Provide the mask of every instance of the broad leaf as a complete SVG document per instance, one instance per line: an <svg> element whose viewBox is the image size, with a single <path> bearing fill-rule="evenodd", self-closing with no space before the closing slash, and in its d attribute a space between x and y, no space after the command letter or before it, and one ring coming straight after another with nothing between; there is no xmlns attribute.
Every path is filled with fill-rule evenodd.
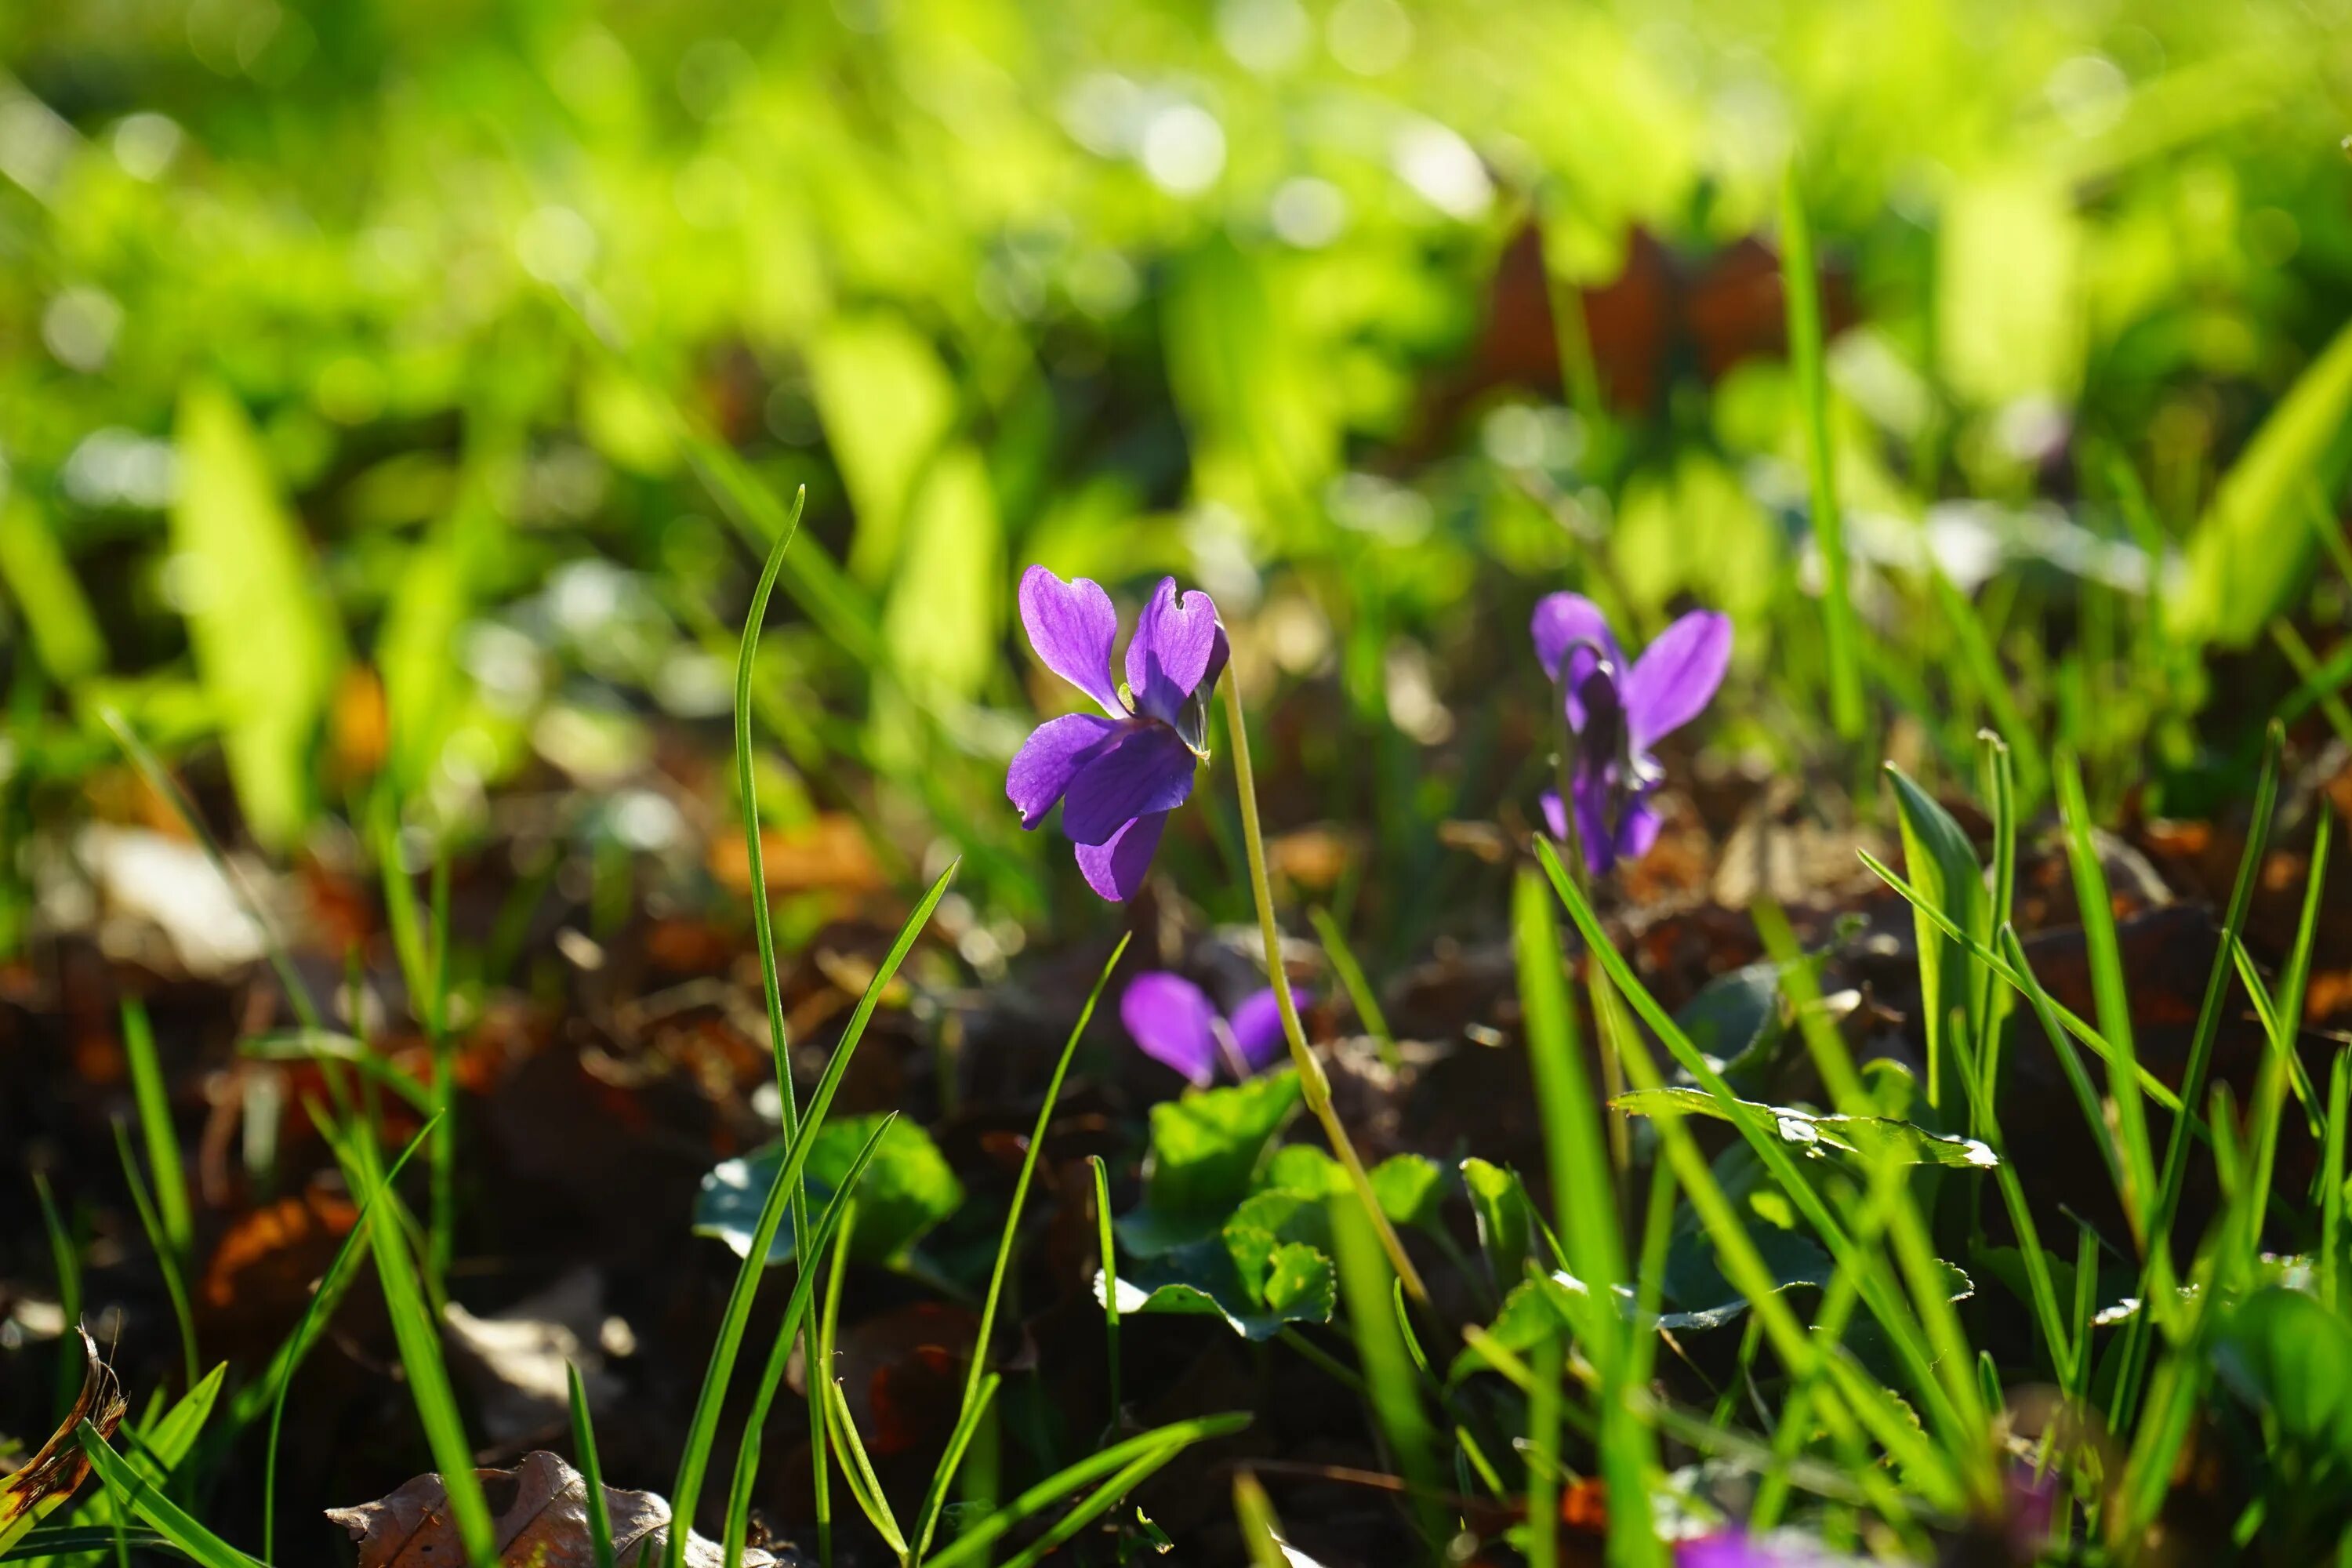
<svg viewBox="0 0 2352 1568"><path fill-rule="evenodd" d="M851 1255L867 1262L900 1262L919 1239L964 1203L964 1189L926 1131L903 1116L887 1128L858 1185ZM696 1233L722 1238L740 1257L747 1254L783 1149L780 1142L763 1146L749 1157L725 1161L705 1176L693 1219ZM818 1131L804 1171L810 1201L819 1207L830 1198L882 1119L868 1116L829 1119ZM772 1266L791 1260L795 1251L789 1213L776 1232L766 1260Z"/></svg>
<svg viewBox="0 0 2352 1568"><path fill-rule="evenodd" d="M1297 1108L1300 1092L1295 1070L1286 1068L1240 1085L1186 1095L1151 1107L1150 1153L1142 1205L1118 1221L1119 1239L1132 1253L1148 1257L1214 1236L1236 1205L1248 1194L1269 1142Z"/></svg>
<svg viewBox="0 0 2352 1568"><path fill-rule="evenodd" d="M1497 1289L1511 1289L1521 1275L1528 1251L1530 1237L1527 1194L1517 1173L1474 1156L1463 1161L1459 1169L1470 1195L1480 1245Z"/></svg>
<svg viewBox="0 0 2352 1568"><path fill-rule="evenodd" d="M1960 931L1981 937L1985 900L1982 869L1967 836L1950 814L1891 762L1885 768L1895 792L1906 871L1914 886ZM1956 1012L1965 1017L1969 1000L1968 952L1964 945L1944 934L1926 914L1915 909L1913 914L1928 1062L1935 1065L1956 1042L1964 1049L1967 1034L1950 1035Z"/></svg>
<svg viewBox="0 0 2352 1568"><path fill-rule="evenodd" d="M2342 1462L2352 1463L2352 1327L2309 1295L2272 1285L2253 1291L2234 1308L2222 1332L2216 1358L2222 1375L2242 1396L2270 1411L2284 1436L2299 1446L2334 1455Z"/></svg>

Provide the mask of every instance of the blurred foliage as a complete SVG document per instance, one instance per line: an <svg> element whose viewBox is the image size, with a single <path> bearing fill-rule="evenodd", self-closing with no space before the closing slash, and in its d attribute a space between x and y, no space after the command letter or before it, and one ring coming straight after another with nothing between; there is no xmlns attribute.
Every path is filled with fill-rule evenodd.
<svg viewBox="0 0 2352 1568"><path fill-rule="evenodd" d="M2343 2L2111 5L1936 0L1588 5L1302 0L842 0L801 5L90 0L0 13L0 553L14 689L9 768L25 800L110 756L92 712L110 701L173 746L216 735L249 832L278 849L380 770L425 824L478 830L491 786L535 765L598 789L646 767L659 725L721 727L730 637L778 498L806 483L812 521L785 584L806 619L774 635L761 688L782 822L850 807L910 853L936 828L974 854L974 896L1016 916L1043 913L1067 855L1016 830L1000 784L1030 710L1009 595L1030 559L1133 593L1166 571L1207 585L1238 627L1249 690L1328 679L1339 702L1297 746L1314 791L1286 810L1373 823L1384 853L1428 856L1414 823L1510 799L1487 697L1533 685L1518 628L1537 592L1579 583L1639 638L1684 595L1731 610L1749 690L1728 732L1784 765L1820 751L1823 687L1795 410L1777 349L1708 375L1707 258L1769 226L1791 158L1850 308L1832 353L1834 439L1881 705L1926 731L1927 770L1965 768L1973 726L1991 715L2082 748L2109 796L2152 766L2183 780L2240 754L2278 689L2195 730L2205 639L2250 644L2309 584L2314 506L2344 479L2352 296L2352 75ZM1551 318L1507 289L1514 237L1541 237ZM2163 616L2147 615L2147 547L2183 538ZM1658 238L1657 300L1595 291L1643 261ZM1653 387L1629 407L1609 358L1629 353Z"/></svg>

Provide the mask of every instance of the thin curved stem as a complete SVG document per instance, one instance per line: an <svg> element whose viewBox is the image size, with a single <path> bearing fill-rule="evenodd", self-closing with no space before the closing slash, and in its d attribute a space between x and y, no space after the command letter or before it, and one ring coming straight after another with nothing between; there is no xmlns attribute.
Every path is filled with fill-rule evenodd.
<svg viewBox="0 0 2352 1568"><path fill-rule="evenodd" d="M1265 951L1267 972L1289 1048L1309 1110L1315 1114L1400 1279L1417 1302L1428 1303L1427 1289L1376 1197L1366 1171L1331 1103L1328 1078L1307 1041L1281 960L1280 941L1255 791L1254 777L1238 683L1229 673L1226 684L1228 727L1232 741L1243 835Z"/></svg>

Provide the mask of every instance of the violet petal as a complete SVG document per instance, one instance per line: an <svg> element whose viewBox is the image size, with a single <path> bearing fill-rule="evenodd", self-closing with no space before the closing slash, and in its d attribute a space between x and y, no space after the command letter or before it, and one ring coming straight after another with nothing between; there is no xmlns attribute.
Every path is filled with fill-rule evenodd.
<svg viewBox="0 0 2352 1568"><path fill-rule="evenodd" d="M1572 651L1589 644L1622 673L1626 663L1603 613L1590 600L1577 594L1560 592L1545 596L1537 605L1529 626L1539 663L1555 683L1562 682L1563 668ZM1568 715L1572 728L1582 729L1583 714L1576 689L1596 656L1587 647L1566 680Z"/></svg>
<svg viewBox="0 0 2352 1568"><path fill-rule="evenodd" d="M1129 1034L1146 1055L1180 1073L1196 1087L1206 1087L1214 1078L1220 1055L1214 1034L1216 1017L1213 1007L1200 988L1180 975L1165 972L1149 972L1136 976L1120 998L1120 1018Z"/></svg>
<svg viewBox="0 0 2352 1568"><path fill-rule="evenodd" d="M1024 574L1017 595L1021 619L1040 661L1096 700L1115 719L1128 716L1111 673L1111 657L1118 632L1118 615L1106 590L1085 577L1066 583L1043 565L1031 565Z"/></svg>
<svg viewBox="0 0 2352 1568"><path fill-rule="evenodd" d="M1074 842L1085 846L1104 846L1133 818L1174 808L1189 797L1197 760L1171 728L1156 722L1126 726L1119 737L1084 763L1067 783L1063 818L1064 830Z"/></svg>
<svg viewBox="0 0 2352 1568"><path fill-rule="evenodd" d="M1732 622L1717 612L1695 611L1679 617L1645 648L1621 683L1633 749L1644 752L1650 743L1696 717L1712 698L1727 671L1732 646Z"/></svg>
<svg viewBox="0 0 2352 1568"><path fill-rule="evenodd" d="M1009 767L1005 793L1020 812L1024 828L1034 829L1064 795L1075 775L1119 735L1125 725L1094 714L1074 713L1051 720L1036 727Z"/></svg>
<svg viewBox="0 0 2352 1568"><path fill-rule="evenodd" d="M1128 684L1137 712L1172 725L1178 723L1187 699L1203 683L1222 640L1215 605L1205 592L1180 593L1174 578L1163 578L1142 612L1125 657Z"/></svg>
<svg viewBox="0 0 2352 1568"><path fill-rule="evenodd" d="M1232 1011L1228 1026L1240 1057L1253 1073L1263 1071L1285 1053L1286 1046L1276 993L1269 986L1248 995ZM1303 1008L1309 1004L1309 994L1294 987L1291 994L1294 1006Z"/></svg>
<svg viewBox="0 0 2352 1568"><path fill-rule="evenodd" d="M1124 825L1106 843L1098 846L1078 845L1076 849L1076 861L1090 888L1108 901L1123 902L1141 888L1169 815L1162 811L1144 815Z"/></svg>

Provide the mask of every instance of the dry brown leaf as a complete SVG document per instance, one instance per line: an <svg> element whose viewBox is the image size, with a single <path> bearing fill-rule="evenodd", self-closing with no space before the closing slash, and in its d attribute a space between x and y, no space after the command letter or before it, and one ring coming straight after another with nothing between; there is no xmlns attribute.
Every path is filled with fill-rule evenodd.
<svg viewBox="0 0 2352 1568"><path fill-rule="evenodd" d="M884 879L864 830L854 816L844 813L824 813L796 827L762 829L761 839L764 879L772 894L821 891L861 894L882 887ZM750 881L748 855L740 835L725 834L712 839L708 862L715 877L731 890L748 892Z"/></svg>
<svg viewBox="0 0 2352 1568"><path fill-rule="evenodd" d="M514 1470L478 1470L493 1513L499 1562L511 1568L593 1568L594 1555L587 1512L585 1484L577 1471L557 1455L541 1450L527 1454ZM413 1478L376 1502L325 1510L329 1520L343 1526L358 1544L358 1568L436 1568L466 1560L443 1482L436 1472ZM671 1517L667 1500L652 1493L605 1487L604 1490L616 1563L659 1562L667 1550ZM686 1554L688 1568L722 1568L722 1547L700 1535L689 1532ZM801 1562L796 1553L746 1549L744 1568L793 1568Z"/></svg>
<svg viewBox="0 0 2352 1568"><path fill-rule="evenodd" d="M74 1330L83 1342L86 1361L82 1387L69 1413L47 1443L18 1469L0 1480L0 1547L5 1547L69 1497L89 1470L89 1461L75 1435L79 1423L88 1419L104 1439L112 1439L127 1408L114 1373L100 1355L89 1331L77 1323Z"/></svg>

